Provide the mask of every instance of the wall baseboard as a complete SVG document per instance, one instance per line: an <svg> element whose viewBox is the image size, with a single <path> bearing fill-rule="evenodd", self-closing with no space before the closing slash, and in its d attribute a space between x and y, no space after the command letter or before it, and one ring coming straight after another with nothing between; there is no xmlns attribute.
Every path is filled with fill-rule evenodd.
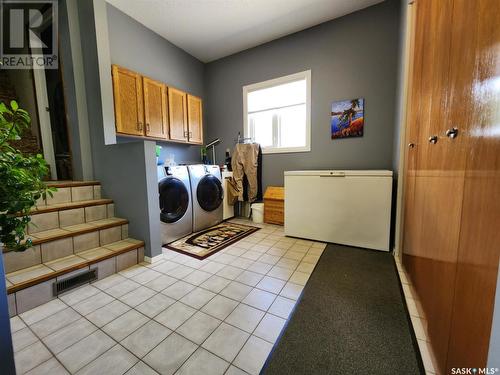
<svg viewBox="0 0 500 375"><path fill-rule="evenodd" d="M147 256L144 257L144 261L151 264L159 262L159 261L164 259L163 253L153 257L152 258Z"/></svg>

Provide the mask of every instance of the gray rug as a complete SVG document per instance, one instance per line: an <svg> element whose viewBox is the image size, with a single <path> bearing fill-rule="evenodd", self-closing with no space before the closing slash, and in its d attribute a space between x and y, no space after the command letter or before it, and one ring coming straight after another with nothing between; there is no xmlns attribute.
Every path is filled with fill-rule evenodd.
<svg viewBox="0 0 500 375"><path fill-rule="evenodd" d="M415 338L411 327L394 260L391 254L338 245L328 245L318 263L306 286L289 323L262 371L265 374L403 374L407 375L424 373Z"/></svg>

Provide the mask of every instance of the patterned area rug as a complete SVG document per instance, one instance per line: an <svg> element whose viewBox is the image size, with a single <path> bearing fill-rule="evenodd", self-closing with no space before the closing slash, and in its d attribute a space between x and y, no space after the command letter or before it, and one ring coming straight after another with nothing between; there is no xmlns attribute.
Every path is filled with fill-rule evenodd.
<svg viewBox="0 0 500 375"><path fill-rule="evenodd" d="M246 225L227 222L224 222L215 226L199 232L190 235L170 243L166 245L167 248L193 257L199 259L204 259L212 255L239 240L260 229L259 228Z"/></svg>

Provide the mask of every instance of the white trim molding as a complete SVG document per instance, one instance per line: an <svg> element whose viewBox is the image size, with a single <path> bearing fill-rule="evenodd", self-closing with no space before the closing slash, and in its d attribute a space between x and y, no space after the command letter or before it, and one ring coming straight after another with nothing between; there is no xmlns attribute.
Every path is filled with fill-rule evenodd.
<svg viewBox="0 0 500 375"><path fill-rule="evenodd" d="M301 80L306 79L306 145L302 147L296 147L282 148L272 147L262 148L262 153L265 154L286 153L309 152L311 151L311 70L304 71L256 83L243 86L243 132L245 138L250 138L248 123L248 110L247 97L249 93L258 90L279 85Z"/></svg>
<svg viewBox="0 0 500 375"><path fill-rule="evenodd" d="M116 144L115 118L114 113L113 92L111 70L111 61L107 17L106 0L93 0L93 4L96 36L98 64L100 83L102 108L104 140L105 145Z"/></svg>
<svg viewBox="0 0 500 375"><path fill-rule="evenodd" d="M161 254L151 257L146 256L144 257L144 261L147 263L153 264L158 262L164 259L164 258L163 254Z"/></svg>
<svg viewBox="0 0 500 375"><path fill-rule="evenodd" d="M415 17L415 10L411 1L407 6L405 13L405 24L403 45L401 53L401 70L399 79L401 80L400 87L400 101L398 104L400 107L400 122L396 125L400 127L399 148L398 176L396 202L395 234L394 245L394 254L397 258L401 258L403 249L404 203L405 172L406 168L407 136L406 130L407 120L407 108L409 105L409 93L411 86L412 48L412 39L414 35Z"/></svg>

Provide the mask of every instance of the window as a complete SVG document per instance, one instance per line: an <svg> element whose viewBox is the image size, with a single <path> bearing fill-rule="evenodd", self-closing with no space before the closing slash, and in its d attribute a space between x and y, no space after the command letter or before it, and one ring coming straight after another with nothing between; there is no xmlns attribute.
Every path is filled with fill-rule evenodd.
<svg viewBox="0 0 500 375"><path fill-rule="evenodd" d="M243 88L244 128L245 137L250 138L261 145L263 153L310 152L310 89L311 71L302 72L283 77L245 86Z"/></svg>

